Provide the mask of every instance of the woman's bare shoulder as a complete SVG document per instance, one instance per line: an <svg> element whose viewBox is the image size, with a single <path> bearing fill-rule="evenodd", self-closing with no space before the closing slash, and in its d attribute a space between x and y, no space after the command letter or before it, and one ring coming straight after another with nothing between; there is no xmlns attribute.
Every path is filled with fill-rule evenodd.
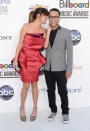
<svg viewBox="0 0 90 131"><path fill-rule="evenodd" d="M29 28L27 27L31 26L31 23L24 23L22 27L25 28Z"/></svg>
<svg viewBox="0 0 90 131"><path fill-rule="evenodd" d="M24 25L23 23L21 30L26 30L28 26L28 24L26 22Z"/></svg>
<svg viewBox="0 0 90 131"><path fill-rule="evenodd" d="M26 23L24 24L23 25L21 30L26 31L27 32L30 27L31 29L32 25L31 23Z"/></svg>

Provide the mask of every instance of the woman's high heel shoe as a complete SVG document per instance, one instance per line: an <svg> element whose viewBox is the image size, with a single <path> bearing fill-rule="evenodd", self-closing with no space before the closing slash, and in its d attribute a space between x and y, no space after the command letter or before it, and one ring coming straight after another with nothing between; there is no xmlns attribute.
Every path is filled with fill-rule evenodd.
<svg viewBox="0 0 90 131"><path fill-rule="evenodd" d="M26 121L26 116L20 116L20 118L22 121Z"/></svg>
<svg viewBox="0 0 90 131"><path fill-rule="evenodd" d="M24 108L20 107L20 117L21 121L26 121L26 115L23 113L22 115L21 110L23 109L24 111Z"/></svg>
<svg viewBox="0 0 90 131"><path fill-rule="evenodd" d="M35 116L31 115L30 117L30 121L34 121L36 118L36 114Z"/></svg>
<svg viewBox="0 0 90 131"><path fill-rule="evenodd" d="M37 108L35 108L36 109L36 113L34 114L33 112L32 115L30 117L30 121L32 121L36 120L37 114ZM34 111L34 107L33 109Z"/></svg>

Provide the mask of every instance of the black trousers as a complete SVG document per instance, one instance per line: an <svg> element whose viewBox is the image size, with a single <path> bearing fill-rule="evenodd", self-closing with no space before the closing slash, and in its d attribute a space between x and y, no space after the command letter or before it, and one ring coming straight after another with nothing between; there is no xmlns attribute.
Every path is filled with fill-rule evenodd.
<svg viewBox="0 0 90 131"><path fill-rule="evenodd" d="M48 71L44 70L46 83L47 85L47 90L48 96L49 106L52 112L57 112L56 100L55 89L56 88L55 85L57 82L58 93L61 99L61 104L62 114L69 114L68 100L67 85L67 80L65 76L66 71L53 71L55 72L51 71Z"/></svg>

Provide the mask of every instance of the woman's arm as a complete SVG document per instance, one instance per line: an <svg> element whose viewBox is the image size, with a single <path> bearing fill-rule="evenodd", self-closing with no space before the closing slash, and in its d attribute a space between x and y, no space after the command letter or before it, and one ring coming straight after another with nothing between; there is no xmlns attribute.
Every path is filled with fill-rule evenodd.
<svg viewBox="0 0 90 131"><path fill-rule="evenodd" d="M17 45L15 57L13 62L13 66L15 69L18 65L18 57L19 53L22 48L23 44L23 42L26 32L27 28L27 24L24 24L21 29L19 39L18 45Z"/></svg>
<svg viewBox="0 0 90 131"><path fill-rule="evenodd" d="M23 44L24 37L26 33L27 24L24 24L21 29L20 34L19 40L16 50L15 58L17 61L19 53L22 48Z"/></svg>
<svg viewBox="0 0 90 131"><path fill-rule="evenodd" d="M49 41L50 33L52 29L49 25L47 31L46 30L44 35L46 39L44 44L44 48L47 48L49 43Z"/></svg>

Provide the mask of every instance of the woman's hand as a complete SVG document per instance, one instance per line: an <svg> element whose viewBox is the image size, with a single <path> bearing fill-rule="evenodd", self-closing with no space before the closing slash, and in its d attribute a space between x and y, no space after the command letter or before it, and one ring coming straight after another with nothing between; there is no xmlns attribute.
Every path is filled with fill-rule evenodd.
<svg viewBox="0 0 90 131"><path fill-rule="evenodd" d="M13 62L13 67L15 70L18 66L18 62L17 59L14 59Z"/></svg>
<svg viewBox="0 0 90 131"><path fill-rule="evenodd" d="M46 32L45 31L46 36L45 45L44 43L44 48L47 48L49 43L50 31L51 33L52 28L49 24Z"/></svg>
<svg viewBox="0 0 90 131"><path fill-rule="evenodd" d="M47 33L50 33L52 29L53 28L49 25L48 24Z"/></svg>

